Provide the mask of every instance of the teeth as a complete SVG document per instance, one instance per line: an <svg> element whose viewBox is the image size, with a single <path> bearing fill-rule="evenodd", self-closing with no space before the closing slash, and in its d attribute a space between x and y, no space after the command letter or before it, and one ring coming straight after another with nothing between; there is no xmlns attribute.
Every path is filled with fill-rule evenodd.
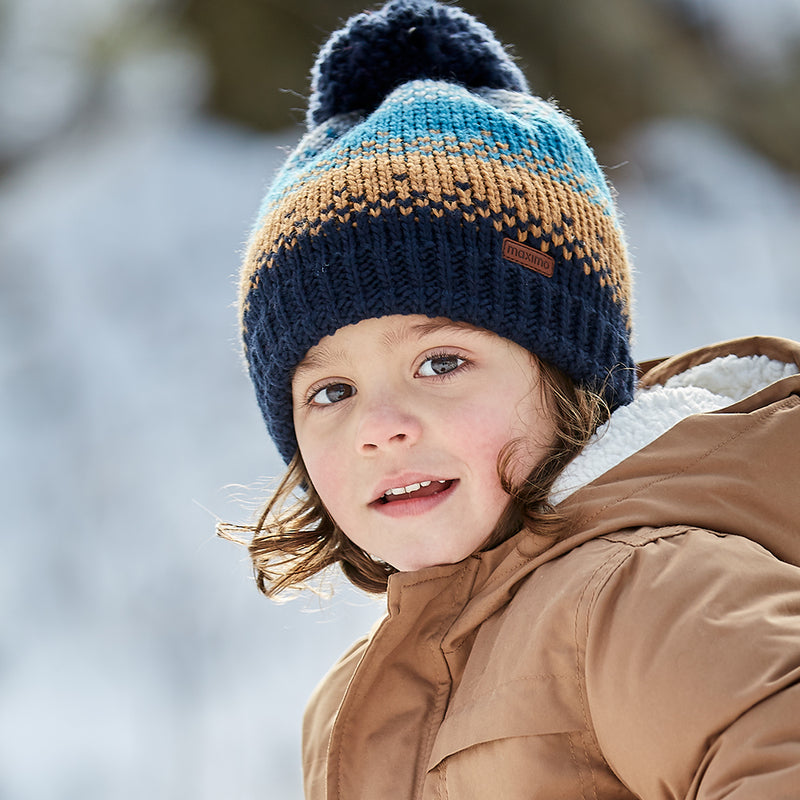
<svg viewBox="0 0 800 800"><path fill-rule="evenodd" d="M416 483L414 483L404 487L392 488L383 493L385 497L390 495L395 496L414 492L431 485L432 481L427 480ZM435 481L440 484L447 483L444 479Z"/></svg>

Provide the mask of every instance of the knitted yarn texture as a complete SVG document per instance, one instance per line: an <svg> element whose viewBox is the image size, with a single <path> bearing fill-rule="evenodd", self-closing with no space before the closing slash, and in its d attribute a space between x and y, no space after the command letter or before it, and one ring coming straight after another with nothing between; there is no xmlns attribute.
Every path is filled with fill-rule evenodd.
<svg viewBox="0 0 800 800"><path fill-rule="evenodd" d="M310 347L345 325L390 314L420 314L470 323L513 341L565 371L577 384L601 391L613 409L631 401L635 374L630 352L631 280L624 239L611 192L590 148L570 119L553 105L528 93L525 79L487 28L460 10L428 0L393 0L379 11L355 16L322 50L313 71L307 133L278 174L262 203L241 272L240 298L245 352L260 407L276 445L286 462L296 453L291 398L291 375Z"/></svg>

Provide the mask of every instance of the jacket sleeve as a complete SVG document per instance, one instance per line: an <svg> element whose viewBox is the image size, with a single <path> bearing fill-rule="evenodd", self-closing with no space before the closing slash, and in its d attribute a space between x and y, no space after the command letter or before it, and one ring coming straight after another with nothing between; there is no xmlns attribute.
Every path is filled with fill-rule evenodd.
<svg viewBox="0 0 800 800"><path fill-rule="evenodd" d="M731 800L765 800L797 796L800 785L800 569L780 561L750 540L692 529L630 547L598 572L585 619L587 707L598 743L610 767L633 793L646 800L661 798L727 798Z"/></svg>

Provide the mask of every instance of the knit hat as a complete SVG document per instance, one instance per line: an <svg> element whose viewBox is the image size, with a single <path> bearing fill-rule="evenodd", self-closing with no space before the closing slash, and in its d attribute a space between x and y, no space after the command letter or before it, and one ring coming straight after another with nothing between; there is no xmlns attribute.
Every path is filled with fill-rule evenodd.
<svg viewBox="0 0 800 800"><path fill-rule="evenodd" d="M292 372L311 347L341 327L369 318L395 314L419 314L469 323L511 340L566 372L578 385L601 391L612 409L631 400L635 375L630 352L631 281L623 234L611 193L593 154L574 124L556 106L530 94L524 77L486 26L457 8L428 0L393 0L378 11L356 15L324 45L314 67L306 133L277 176L262 203L242 270L240 296L245 352L260 407L279 451L287 462L296 452L291 396Z"/></svg>

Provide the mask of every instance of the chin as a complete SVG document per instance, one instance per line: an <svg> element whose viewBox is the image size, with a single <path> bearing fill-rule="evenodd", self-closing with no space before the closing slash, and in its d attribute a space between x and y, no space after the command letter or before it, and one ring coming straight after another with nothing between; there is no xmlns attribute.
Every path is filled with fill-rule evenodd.
<svg viewBox="0 0 800 800"><path fill-rule="evenodd" d="M400 572L413 572L432 567L458 563L471 555L472 551L466 553L462 552L454 553L440 553L432 554L414 559L405 558L396 560L398 563L389 562L396 569Z"/></svg>

